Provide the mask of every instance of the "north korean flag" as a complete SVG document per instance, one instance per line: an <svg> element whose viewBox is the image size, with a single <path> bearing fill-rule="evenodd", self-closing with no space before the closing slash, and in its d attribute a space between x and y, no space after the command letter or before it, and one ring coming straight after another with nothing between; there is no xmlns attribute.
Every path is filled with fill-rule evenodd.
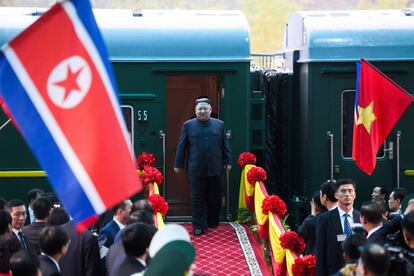
<svg viewBox="0 0 414 276"><path fill-rule="evenodd" d="M81 0L59 2L18 36L3 47L0 53L0 96L4 101L14 122L47 174L50 182L76 223L91 222L91 216L102 213L109 208L142 189L142 185L137 176L127 131L120 108L115 83L103 41L92 13L89 1Z"/></svg>

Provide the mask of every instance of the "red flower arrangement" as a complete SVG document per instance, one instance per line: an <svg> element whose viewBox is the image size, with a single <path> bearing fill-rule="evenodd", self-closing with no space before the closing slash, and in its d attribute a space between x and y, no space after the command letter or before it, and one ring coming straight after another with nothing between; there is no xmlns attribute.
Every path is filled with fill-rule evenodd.
<svg viewBox="0 0 414 276"><path fill-rule="evenodd" d="M141 176L141 178L144 184L147 185L150 183L152 183L156 182L157 184L161 184L163 180L163 176L160 171L159 172L156 168L146 165L144 166L144 170Z"/></svg>
<svg viewBox="0 0 414 276"><path fill-rule="evenodd" d="M300 235L293 231L286 231L280 238L281 245L283 249L288 249L299 255L300 254L304 251L305 247L305 243L303 239Z"/></svg>
<svg viewBox="0 0 414 276"><path fill-rule="evenodd" d="M148 165L152 167L155 167L156 163L156 158L155 154L150 153L146 152L141 152L143 153L139 154L137 158L138 168L142 170L145 165Z"/></svg>
<svg viewBox="0 0 414 276"><path fill-rule="evenodd" d="M242 169L244 169L245 166L249 164L255 164L256 162L256 156L253 154L249 152L244 152L240 154L237 162L238 166Z"/></svg>
<svg viewBox="0 0 414 276"><path fill-rule="evenodd" d="M262 205L262 210L263 214L267 215L270 211L276 214L279 218L283 218L287 210L286 205L282 199L276 195L270 195L272 196L268 196L263 200Z"/></svg>
<svg viewBox="0 0 414 276"><path fill-rule="evenodd" d="M254 186L257 181L263 181L267 179L266 172L263 168L259 167L253 167L248 171L247 175L247 179L250 185Z"/></svg>
<svg viewBox="0 0 414 276"><path fill-rule="evenodd" d="M151 205L153 209L153 213L155 214L159 212L163 216L165 216L166 215L169 208L169 206L165 199L161 196L157 194L153 194L155 195L151 195L148 200Z"/></svg>
<svg viewBox="0 0 414 276"><path fill-rule="evenodd" d="M312 255L307 255L301 258L297 258L292 266L292 272L294 276L316 276L316 257Z"/></svg>

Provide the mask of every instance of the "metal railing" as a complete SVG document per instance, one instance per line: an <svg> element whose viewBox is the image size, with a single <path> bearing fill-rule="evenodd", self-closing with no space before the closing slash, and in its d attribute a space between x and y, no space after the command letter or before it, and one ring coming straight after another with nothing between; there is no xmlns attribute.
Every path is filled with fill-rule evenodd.
<svg viewBox="0 0 414 276"><path fill-rule="evenodd" d="M283 68L284 53L251 53L251 59L252 59L251 63L254 67L266 69L274 69Z"/></svg>

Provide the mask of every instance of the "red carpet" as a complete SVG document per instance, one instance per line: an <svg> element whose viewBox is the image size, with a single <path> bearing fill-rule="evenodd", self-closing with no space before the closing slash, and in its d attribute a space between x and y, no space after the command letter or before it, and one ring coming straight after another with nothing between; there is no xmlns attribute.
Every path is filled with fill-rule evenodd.
<svg viewBox="0 0 414 276"><path fill-rule="evenodd" d="M247 231L251 231L236 223L221 223L218 228L209 228L206 234L197 237L192 234L192 224L183 224L190 234L192 243L196 248L196 259L195 261L197 274L216 275L268 275L265 262L258 252L257 245L250 243Z"/></svg>

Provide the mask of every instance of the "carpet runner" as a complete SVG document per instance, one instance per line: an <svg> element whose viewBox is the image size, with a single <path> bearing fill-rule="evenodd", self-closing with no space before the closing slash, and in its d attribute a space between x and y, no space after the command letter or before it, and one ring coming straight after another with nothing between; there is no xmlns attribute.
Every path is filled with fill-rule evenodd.
<svg viewBox="0 0 414 276"><path fill-rule="evenodd" d="M197 274L212 275L269 275L267 268L259 249L255 242L252 234L248 228L236 223L222 223L216 228L209 228L206 234L194 237L191 224L183 224L190 234L192 243L196 249L196 258L195 262Z"/></svg>

